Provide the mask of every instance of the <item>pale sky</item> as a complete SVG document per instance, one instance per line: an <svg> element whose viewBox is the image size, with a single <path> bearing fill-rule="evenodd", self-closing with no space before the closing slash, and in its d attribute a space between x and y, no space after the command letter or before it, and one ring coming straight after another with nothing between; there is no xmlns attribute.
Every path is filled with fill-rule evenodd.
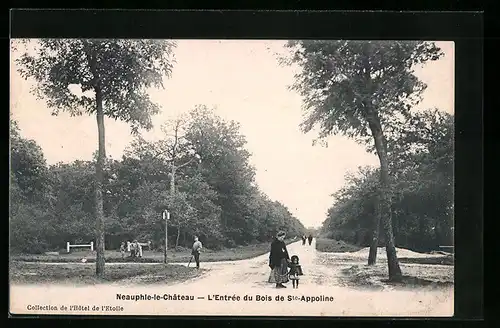
<svg viewBox="0 0 500 328"><path fill-rule="evenodd" d="M302 118L301 97L286 88L293 82L293 68L279 66L274 53L283 52L284 41L264 40L179 40L175 52L176 62L171 79L165 81L165 90L151 90L151 98L162 107L162 113L154 117L155 127L150 135L161 136L160 126L164 121L178 113L190 111L197 104L217 107L216 112L223 118L240 122L241 132L248 141L247 148L252 154L251 163L256 169L256 183L271 199L281 201L306 226L320 226L326 217L326 212L333 202L331 195L343 185L345 173L365 165L379 165L376 157L365 152L364 148L344 137L334 136L329 138L329 147L312 146L313 134L304 134L298 129ZM97 147L97 129L95 117L71 117L64 113L54 117L43 101L39 101L28 92L32 84L22 79L11 61L11 112L18 122L23 136L35 140L42 148L48 163L69 162L79 159L89 161ZM454 42L436 42L446 54L441 60L427 64L424 68L418 70L418 75L428 86L419 108L430 108L435 107L454 114ZM116 159L121 158L122 152L132 139L129 126L124 123L106 119L107 154Z"/></svg>

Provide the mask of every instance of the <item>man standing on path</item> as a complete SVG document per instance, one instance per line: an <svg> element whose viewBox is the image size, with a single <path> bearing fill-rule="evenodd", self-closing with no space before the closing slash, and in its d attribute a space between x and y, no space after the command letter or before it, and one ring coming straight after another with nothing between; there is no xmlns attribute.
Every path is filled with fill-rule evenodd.
<svg viewBox="0 0 500 328"><path fill-rule="evenodd" d="M309 234L308 239L308 244L311 245L313 238L312 234Z"/></svg>
<svg viewBox="0 0 500 328"><path fill-rule="evenodd" d="M200 259L199 261L200 252L202 248L202 244L199 240L197 236L195 236L194 239L194 243L192 249L192 253L191 253L195 260L196 264L196 268L199 269L200 267Z"/></svg>

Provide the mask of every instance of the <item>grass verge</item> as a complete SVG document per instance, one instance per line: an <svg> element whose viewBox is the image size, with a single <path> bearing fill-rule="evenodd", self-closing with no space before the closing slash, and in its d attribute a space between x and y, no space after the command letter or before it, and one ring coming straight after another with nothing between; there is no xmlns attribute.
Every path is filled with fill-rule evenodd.
<svg viewBox="0 0 500 328"><path fill-rule="evenodd" d="M437 267L432 265L410 266L402 264L401 269L404 275L401 281L397 282L392 282L388 280L387 264L380 263L373 266L363 265L353 265L340 270L343 275L342 280L344 284L354 287L383 288L387 287L400 288L412 288L419 287L440 288L453 286L454 282L453 273L453 267Z"/></svg>
<svg viewBox="0 0 500 328"><path fill-rule="evenodd" d="M329 253L336 253L355 252L361 250L363 247L346 243L342 241L330 239L317 239L316 244L316 250L320 252ZM447 265L454 266L454 257L452 256L442 255L444 256L434 256L414 258L404 257L398 257L400 263L414 264L439 265ZM382 262L386 262L383 259Z"/></svg>
<svg viewBox="0 0 500 328"><path fill-rule="evenodd" d="M322 238L318 238L316 241L316 250L322 252L337 253L350 252L354 252L362 249L362 247L350 244L345 243L344 241L331 239Z"/></svg>
<svg viewBox="0 0 500 328"><path fill-rule="evenodd" d="M445 265L454 266L454 257L450 256L442 256L444 257L440 257L418 258L403 258L405 257L398 258L400 263L418 264L435 265Z"/></svg>
<svg viewBox="0 0 500 328"><path fill-rule="evenodd" d="M11 261L9 267L10 282L20 284L66 283L71 284L96 284L110 282L117 282L122 281L126 283L133 279L134 284L159 282L169 284L188 280L197 277L203 273L198 270L179 265L166 265L162 264L142 266L128 264L109 266L105 267L105 277L99 279L95 275L95 266L91 265L83 265L75 263L67 263L55 265L46 264Z"/></svg>

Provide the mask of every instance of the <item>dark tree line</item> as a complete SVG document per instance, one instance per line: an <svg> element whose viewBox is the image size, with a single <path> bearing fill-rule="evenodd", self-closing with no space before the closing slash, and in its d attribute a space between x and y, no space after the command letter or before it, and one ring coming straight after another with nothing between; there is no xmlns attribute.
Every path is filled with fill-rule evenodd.
<svg viewBox="0 0 500 328"><path fill-rule="evenodd" d="M388 136L388 152L391 164L390 173L393 177L391 188L391 212L396 246L419 251L437 250L440 245L453 245L453 203L454 129L453 116L447 113L435 110L429 110L412 114L412 118ZM376 218L380 216L379 181L379 168L361 167L357 171L346 176L346 185L334 195L336 201L329 210L322 231L332 238L340 239L366 247L371 246L374 235L378 237L379 229ZM385 245L384 235L375 242L377 246Z"/></svg>
<svg viewBox="0 0 500 328"><path fill-rule="evenodd" d="M249 154L245 147L245 139L239 132L239 126L234 122L226 122L203 105L193 109L183 121L183 142L177 141L178 165L175 174L174 193L171 192L172 174L172 150L173 138L168 127L173 126L171 121L164 126L165 137L157 141L147 141L138 135L120 160L107 159L104 166L103 191L103 207L105 230L105 249L116 249L121 241L135 239L152 242L154 248L161 249L164 244L164 222L160 213L166 208L172 213L169 225L169 247L191 246L193 235L198 235L208 248L229 247L259 242L269 241L277 230L286 230L290 237L302 235L305 229L283 204L271 200L255 186L254 176L255 172L248 162ZM77 161L47 166L41 148L33 141L22 137L15 121L11 121L11 246L13 250L31 253L62 249L67 241L74 243L95 240L96 231L95 218L95 161Z"/></svg>

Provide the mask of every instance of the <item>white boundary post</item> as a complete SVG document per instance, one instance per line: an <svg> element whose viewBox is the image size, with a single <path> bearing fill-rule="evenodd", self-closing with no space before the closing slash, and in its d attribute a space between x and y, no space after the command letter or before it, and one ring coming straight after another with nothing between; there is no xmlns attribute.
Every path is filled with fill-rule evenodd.
<svg viewBox="0 0 500 328"><path fill-rule="evenodd" d="M67 253L71 252L70 251L70 244L68 241L66 244Z"/></svg>
<svg viewBox="0 0 500 328"><path fill-rule="evenodd" d="M92 240L90 244L91 251L94 251L94 243Z"/></svg>

